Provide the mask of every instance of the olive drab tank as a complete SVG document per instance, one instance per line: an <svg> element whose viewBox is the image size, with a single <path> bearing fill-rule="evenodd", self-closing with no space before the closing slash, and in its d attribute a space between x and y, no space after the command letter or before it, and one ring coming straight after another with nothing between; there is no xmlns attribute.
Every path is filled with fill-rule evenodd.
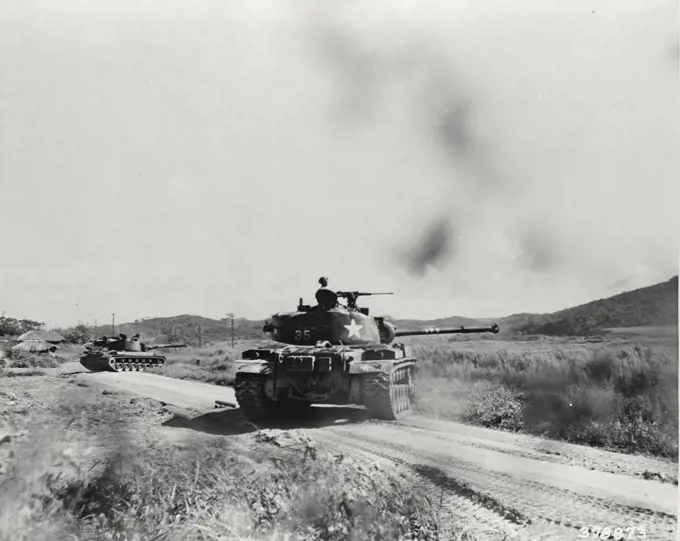
<svg viewBox="0 0 680 541"><path fill-rule="evenodd" d="M408 347L395 341L397 337L436 334L497 333L499 329L496 324L487 327L399 330L381 317L370 317L368 308L357 307L357 299L362 296L392 294L351 291L333 292L325 287L325 279L321 279L322 287L316 293L317 306L304 305L301 298L296 312L274 314L262 327L281 347L251 349L243 352L241 359L236 361L235 387L236 399L244 415L252 421L263 422L303 410L315 403L364 405L373 418L395 420L411 411L416 404L416 382L417 360L411 355Z"/></svg>
<svg viewBox="0 0 680 541"><path fill-rule="evenodd" d="M162 368L166 362L166 357L151 352L152 350L166 348L181 348L187 346L183 344L165 344L149 346L137 340L129 340L122 334L118 337L102 337L86 345L84 350L80 357L80 362L84 367L93 372L108 371L116 372L133 371L144 371L150 368Z"/></svg>

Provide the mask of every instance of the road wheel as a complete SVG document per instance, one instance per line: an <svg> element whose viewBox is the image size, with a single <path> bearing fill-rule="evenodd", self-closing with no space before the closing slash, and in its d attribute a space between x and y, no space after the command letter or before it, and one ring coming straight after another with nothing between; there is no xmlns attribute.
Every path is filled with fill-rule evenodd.
<svg viewBox="0 0 680 541"><path fill-rule="evenodd" d="M389 374L384 373L370 374L364 377L363 386L364 403L372 417L387 420L396 420L410 413L415 405L415 374L414 367L402 367L394 370Z"/></svg>
<svg viewBox="0 0 680 541"><path fill-rule="evenodd" d="M264 385L266 377L258 374L239 373L236 374L234 386L236 399L243 414L246 418L253 422L264 422L274 420L277 409L276 403L270 400L265 394Z"/></svg>

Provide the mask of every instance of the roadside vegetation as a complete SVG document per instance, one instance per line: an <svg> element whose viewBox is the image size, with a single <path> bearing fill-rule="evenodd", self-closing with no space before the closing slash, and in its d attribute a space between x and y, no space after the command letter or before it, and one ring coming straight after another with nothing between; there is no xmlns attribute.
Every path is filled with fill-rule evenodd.
<svg viewBox="0 0 680 541"><path fill-rule="evenodd" d="M298 433L248 429L227 439L194 433L187 439L180 433L153 436L148 428L160 425L175 414L153 402L80 387L50 376L15 380L0 393L0 422L0 539L9 541L66 539L109 540L222 540L233 539L290 540L438 539L439 526L436 508L393 469L368 461L361 461L317 448L314 443ZM37 394L52 397L51 401L30 402Z"/></svg>
<svg viewBox="0 0 680 541"><path fill-rule="evenodd" d="M239 358L242 351L251 346L244 346L231 348L228 343L218 343L202 348L191 347L183 349L161 350L157 352L166 356L167 360L165 367L153 370L153 373L179 379L186 379L200 381L217 385L232 385L234 381L233 361Z"/></svg>
<svg viewBox="0 0 680 541"><path fill-rule="evenodd" d="M678 459L678 350L671 339L664 344L656 338L652 340L623 340L590 341L537 339L518 342L443 340L439 341L411 340L414 352L419 359L419 408L422 413L440 418L462 421L483 426L527 433L626 452L636 452Z"/></svg>
<svg viewBox="0 0 680 541"><path fill-rule="evenodd" d="M6 346L2 352L4 354L0 360L0 367L19 368L53 368L66 361L66 359L57 355L37 354L21 351L12 350L11 347Z"/></svg>

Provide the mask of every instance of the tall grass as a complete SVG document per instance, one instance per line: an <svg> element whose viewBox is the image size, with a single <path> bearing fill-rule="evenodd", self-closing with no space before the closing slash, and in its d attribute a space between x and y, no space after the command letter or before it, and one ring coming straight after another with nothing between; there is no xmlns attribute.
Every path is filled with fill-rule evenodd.
<svg viewBox="0 0 680 541"><path fill-rule="evenodd" d="M435 539L437 529L434 512L425 498L416 494L395 476L349 459L317 451L305 454L300 447L245 450L220 438L184 449L141 449L111 458L101 473L88 479L83 473L64 480L58 471L47 471L31 480L30 487L23 483L3 487L2 508L19 512L9 517L2 511L0 533L7 540L69 538L94 540L105 539L271 539L275 531L289 534L288 539ZM21 472L12 472L15 482Z"/></svg>
<svg viewBox="0 0 680 541"><path fill-rule="evenodd" d="M166 366L153 372L158 374L179 379L188 379L221 385L232 385L234 380L234 372L233 361L240 358L243 351L270 343L263 341L241 341L232 348L228 342L215 343L203 348L197 348L193 347L169 350L165 353L167 360Z"/></svg>
<svg viewBox="0 0 680 541"><path fill-rule="evenodd" d="M435 508L394 471L319 449L304 436L273 431L226 438L189 439L176 445L166 442L156 445L133 426L147 406L121 411L127 402L112 395L95 395L89 389L80 389L77 393L60 396L61 404L52 410L49 417L34 418L29 439L13 442L10 464L0 474L0 539L9 541L66 539L101 540L153 540L299 539L303 540L436 539L438 530ZM49 426L54 432L39 429L41 425ZM92 442L93 431L102 441Z"/></svg>
<svg viewBox="0 0 680 541"><path fill-rule="evenodd" d="M440 417L466 421L491 427L527 432L574 442L678 458L678 348L624 343L571 343L547 344L543 342L504 343L492 342L430 344L416 340L413 346L415 355L420 359L420 407L423 412Z"/></svg>

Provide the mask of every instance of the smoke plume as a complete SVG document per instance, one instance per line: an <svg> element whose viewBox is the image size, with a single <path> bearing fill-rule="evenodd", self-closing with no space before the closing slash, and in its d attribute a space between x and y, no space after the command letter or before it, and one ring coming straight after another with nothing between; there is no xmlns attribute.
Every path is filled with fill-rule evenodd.
<svg viewBox="0 0 680 541"><path fill-rule="evenodd" d="M518 35L512 61L525 71L523 77L501 63L510 55L500 49L496 60L482 37L473 38L466 49L454 30L444 39L436 22L425 29L416 15L411 22L406 13L377 2L360 10L355 4L324 12L323 23L314 25L314 51L339 91L331 122L349 135L386 121L386 116L399 107L405 112L400 128L410 133L408 152L418 148L438 165L438 210L412 218L414 238L400 239L394 248L399 264L415 276L424 276L428 267L447 268L455 273L465 257L479 264L491 263L503 249L508 258L502 263L519 272L540 275L578 270L604 276L603 281L611 284L611 273L629 276L628 272L599 255L613 249L619 234L611 226L621 209L606 194L609 190L631 192L638 191L622 184L635 177L617 180L573 178L568 170L590 176L608 174L629 142L601 140L616 135L597 120L598 108L611 124L624 122L616 111L606 111L607 101L585 86L590 82L556 72L540 76L549 63L536 48L542 45ZM573 63L566 45L569 37L557 29L551 37L546 29L543 47ZM628 74L608 77L621 89L612 100L633 102L642 95L627 85ZM557 101L563 79L574 85L575 104L567 94ZM530 96L522 95L541 79L544 86ZM532 25L546 23L545 14L538 10ZM518 105L510 110L511 99L493 86L503 86ZM610 44L604 42L594 54L609 54ZM563 64L559 69L579 71L576 64ZM486 73L481 67L484 61L491 62ZM668 257L658 262L667 270ZM538 59L534 67L525 58ZM604 76L601 88L611 83ZM512 121L527 119L526 126ZM521 22L513 31L521 33ZM592 227L604 221L606 227ZM567 166L559 171L556 163Z"/></svg>

